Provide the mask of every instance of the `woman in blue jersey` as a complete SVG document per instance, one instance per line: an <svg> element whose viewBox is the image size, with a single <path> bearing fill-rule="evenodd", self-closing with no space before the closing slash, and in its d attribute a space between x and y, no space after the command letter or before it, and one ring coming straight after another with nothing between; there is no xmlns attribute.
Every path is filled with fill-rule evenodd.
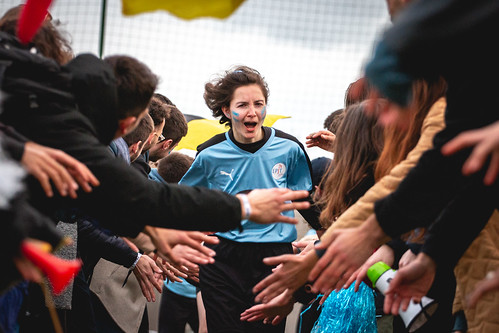
<svg viewBox="0 0 499 333"><path fill-rule="evenodd" d="M279 187L297 190L311 190L311 168L309 159L302 144L294 137L276 129L262 126L267 112L268 87L262 76L254 69L244 66L238 66L205 85L204 98L214 117L220 117L220 123L230 126L229 132L217 135L199 146L197 154L193 164L180 183L222 190L231 194L246 193L254 189ZM260 225L245 219L241 228L216 234L220 240L219 244L210 246L216 252L215 263L200 267L200 286L206 311L208 332L284 332L284 322L278 326L266 325L261 322L255 323L242 322L239 315L254 304L253 286L270 274L272 268L263 264L263 258L292 252L291 242L295 240L297 235L294 225L279 223ZM283 213L292 216L293 210Z"/></svg>

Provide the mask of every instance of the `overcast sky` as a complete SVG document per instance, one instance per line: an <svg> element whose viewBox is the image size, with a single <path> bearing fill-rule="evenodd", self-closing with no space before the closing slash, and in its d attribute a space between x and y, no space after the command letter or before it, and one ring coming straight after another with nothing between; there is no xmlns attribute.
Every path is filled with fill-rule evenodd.
<svg viewBox="0 0 499 333"><path fill-rule="evenodd" d="M304 144L306 135L322 128L323 121L332 112L342 107L345 90L349 84L361 75L363 66L370 55L376 39L389 22L385 0L247 0L226 20L205 18L188 21L177 18L165 11L129 16L121 14L121 0L107 0L104 54L127 54L135 57L147 64L162 79L158 91L171 99L182 112L210 118L211 114L205 105L202 97L204 85L212 76L237 64L243 64L257 69L267 80L270 90L268 112L292 117L277 121L274 126L295 136ZM98 0L89 0L77 2L68 0L55 0L51 8L52 15L61 21L62 27L70 35L75 53L89 52L99 54L99 33L102 2ZM20 1L0 0L2 13ZM327 155L318 148L307 150L311 158Z"/></svg>

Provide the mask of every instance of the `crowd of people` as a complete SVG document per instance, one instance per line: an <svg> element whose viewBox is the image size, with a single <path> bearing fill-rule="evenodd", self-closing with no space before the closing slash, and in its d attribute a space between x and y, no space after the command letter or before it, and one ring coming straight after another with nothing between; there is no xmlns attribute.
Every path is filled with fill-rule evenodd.
<svg viewBox="0 0 499 333"><path fill-rule="evenodd" d="M324 128L307 136L306 147L334 152L334 157L310 160L299 138L264 124L270 91L263 73L244 65L231 67L204 85L204 99L209 110L228 130L199 145L195 158L173 151L187 131L186 118L171 99L157 91L158 77L144 63L127 55L110 55L100 59L90 54L76 55L49 14L28 46L15 37L22 5L7 10L0 19L0 167L4 173L0 187L0 216L5 228L0 243L4 269L0 282L0 332L149 332L148 302L154 302L160 292L158 332L184 332L187 324L196 332L285 332L286 319L298 302L302 308L296 332L413 332L399 314L427 295L439 305L415 332L498 332L499 296L499 215L496 211L499 167L499 116L491 110L489 97L495 92L494 75L499 73L496 48L491 43L499 24L499 3L491 0L386 0L393 25L383 34L361 77L346 88L344 105L325 117ZM23 250L28 246L66 260L83 263L66 288L60 294L39 264ZM383 295L368 278L370 267L381 261L398 271ZM298 214L307 223L311 232L297 241Z"/></svg>

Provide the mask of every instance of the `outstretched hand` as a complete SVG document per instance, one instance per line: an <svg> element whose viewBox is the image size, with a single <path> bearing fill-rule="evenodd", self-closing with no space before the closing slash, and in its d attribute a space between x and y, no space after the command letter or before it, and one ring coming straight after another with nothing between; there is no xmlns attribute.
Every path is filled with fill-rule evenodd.
<svg viewBox="0 0 499 333"><path fill-rule="evenodd" d="M214 244L218 244L218 238L209 236L205 233L196 231L186 231L146 226L143 231L150 237L156 248L157 253L160 257L173 263L174 265L181 266L181 260L172 250L173 246L180 244L188 246L199 252L197 257L211 262L215 253L214 251L202 245L202 243Z"/></svg>
<svg viewBox="0 0 499 333"><path fill-rule="evenodd" d="M436 270L436 264L431 258L424 253L419 253L415 260L409 264L399 269L390 283L389 287L385 294L384 312L398 315L399 309L405 311L408 307L411 300L418 304L421 301L422 297L426 295L434 281Z"/></svg>
<svg viewBox="0 0 499 333"><path fill-rule="evenodd" d="M146 298L148 302L155 302L155 297L154 288L161 293L163 280L162 278L163 274L162 270L157 266L154 260L147 255L142 255L136 265L133 271L138 281L143 294Z"/></svg>
<svg viewBox="0 0 499 333"><path fill-rule="evenodd" d="M164 280L168 280L170 282L182 282L181 278L179 277L185 278L189 277L187 276L189 275L181 271L175 267L167 261L157 256L158 255L153 253L152 257L155 261L157 266L162 270L163 278Z"/></svg>
<svg viewBox="0 0 499 333"><path fill-rule="evenodd" d="M281 212L286 211L306 209L310 207L309 201L292 202L309 196L309 191L293 191L289 189L281 188L274 188L270 189L255 189L248 193L248 198L251 208L250 220L257 223L266 224L278 222L296 224L299 220L281 214ZM235 195L241 200L241 207L243 207L243 203L239 195Z"/></svg>
<svg viewBox="0 0 499 333"><path fill-rule="evenodd" d="M309 275L309 280L314 281L313 290L315 292L327 293L331 290L339 290L345 285L347 281L370 256L374 251L386 238L386 236L377 223L376 218L372 216L359 227L346 229L338 229L323 236L320 244L316 245L316 249L326 249L326 251L313 268Z"/></svg>
<svg viewBox="0 0 499 333"><path fill-rule="evenodd" d="M263 320L264 324L268 324L277 325L283 321L286 317L293 309L294 304L294 300L292 296L292 292L286 290L277 297L273 299L267 304L257 304L241 313L240 319L243 321L254 322Z"/></svg>
<svg viewBox="0 0 499 333"><path fill-rule="evenodd" d="M359 290L360 284L367 279L367 272L370 267L374 264L380 261L385 262L388 266L392 266L394 262L394 253L392 248L386 245L383 245L375 251L364 263L361 267L350 276L346 283L346 286L350 286L355 280L355 285L354 289L356 293Z"/></svg>
<svg viewBox="0 0 499 333"><path fill-rule="evenodd" d="M24 147L24 152L21 159L21 163L30 174L37 178L47 196L52 198L53 192L50 182L51 180L61 196L69 195L72 199L77 197L76 192L80 185L85 192L92 192L92 186L98 186L99 182L89 169L83 164L61 150L51 148L37 144L33 142L27 142Z"/></svg>
<svg viewBox="0 0 499 333"><path fill-rule="evenodd" d="M305 138L307 139L306 144L307 148L318 147L330 152L334 152L334 143L336 138L335 134L327 130L320 130L320 131L312 133Z"/></svg>
<svg viewBox="0 0 499 333"><path fill-rule="evenodd" d="M273 299L287 290L293 293L299 288L307 282L307 278L310 271L318 259L314 251L310 251L302 255L287 254L274 257L264 258L264 264L272 266L279 265L271 274L261 281L253 288L253 292L258 294L255 299L256 302L268 303Z"/></svg>
<svg viewBox="0 0 499 333"><path fill-rule="evenodd" d="M474 146L473 151L463 165L462 172L465 175L473 174L482 169L488 158L490 157L490 162L484 178L484 183L489 186L495 182L499 173L499 121L482 128L463 132L444 145L441 150L444 155L451 155L465 148Z"/></svg>

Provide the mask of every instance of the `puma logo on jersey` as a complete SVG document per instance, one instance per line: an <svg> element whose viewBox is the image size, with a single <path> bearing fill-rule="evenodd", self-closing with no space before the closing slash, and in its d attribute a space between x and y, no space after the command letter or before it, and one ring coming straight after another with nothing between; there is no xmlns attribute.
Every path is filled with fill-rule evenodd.
<svg viewBox="0 0 499 333"><path fill-rule="evenodd" d="M231 181L233 181L232 172L233 174L234 169L232 169L230 173L228 173L224 171L221 170L220 173L221 175L225 175L230 177Z"/></svg>

